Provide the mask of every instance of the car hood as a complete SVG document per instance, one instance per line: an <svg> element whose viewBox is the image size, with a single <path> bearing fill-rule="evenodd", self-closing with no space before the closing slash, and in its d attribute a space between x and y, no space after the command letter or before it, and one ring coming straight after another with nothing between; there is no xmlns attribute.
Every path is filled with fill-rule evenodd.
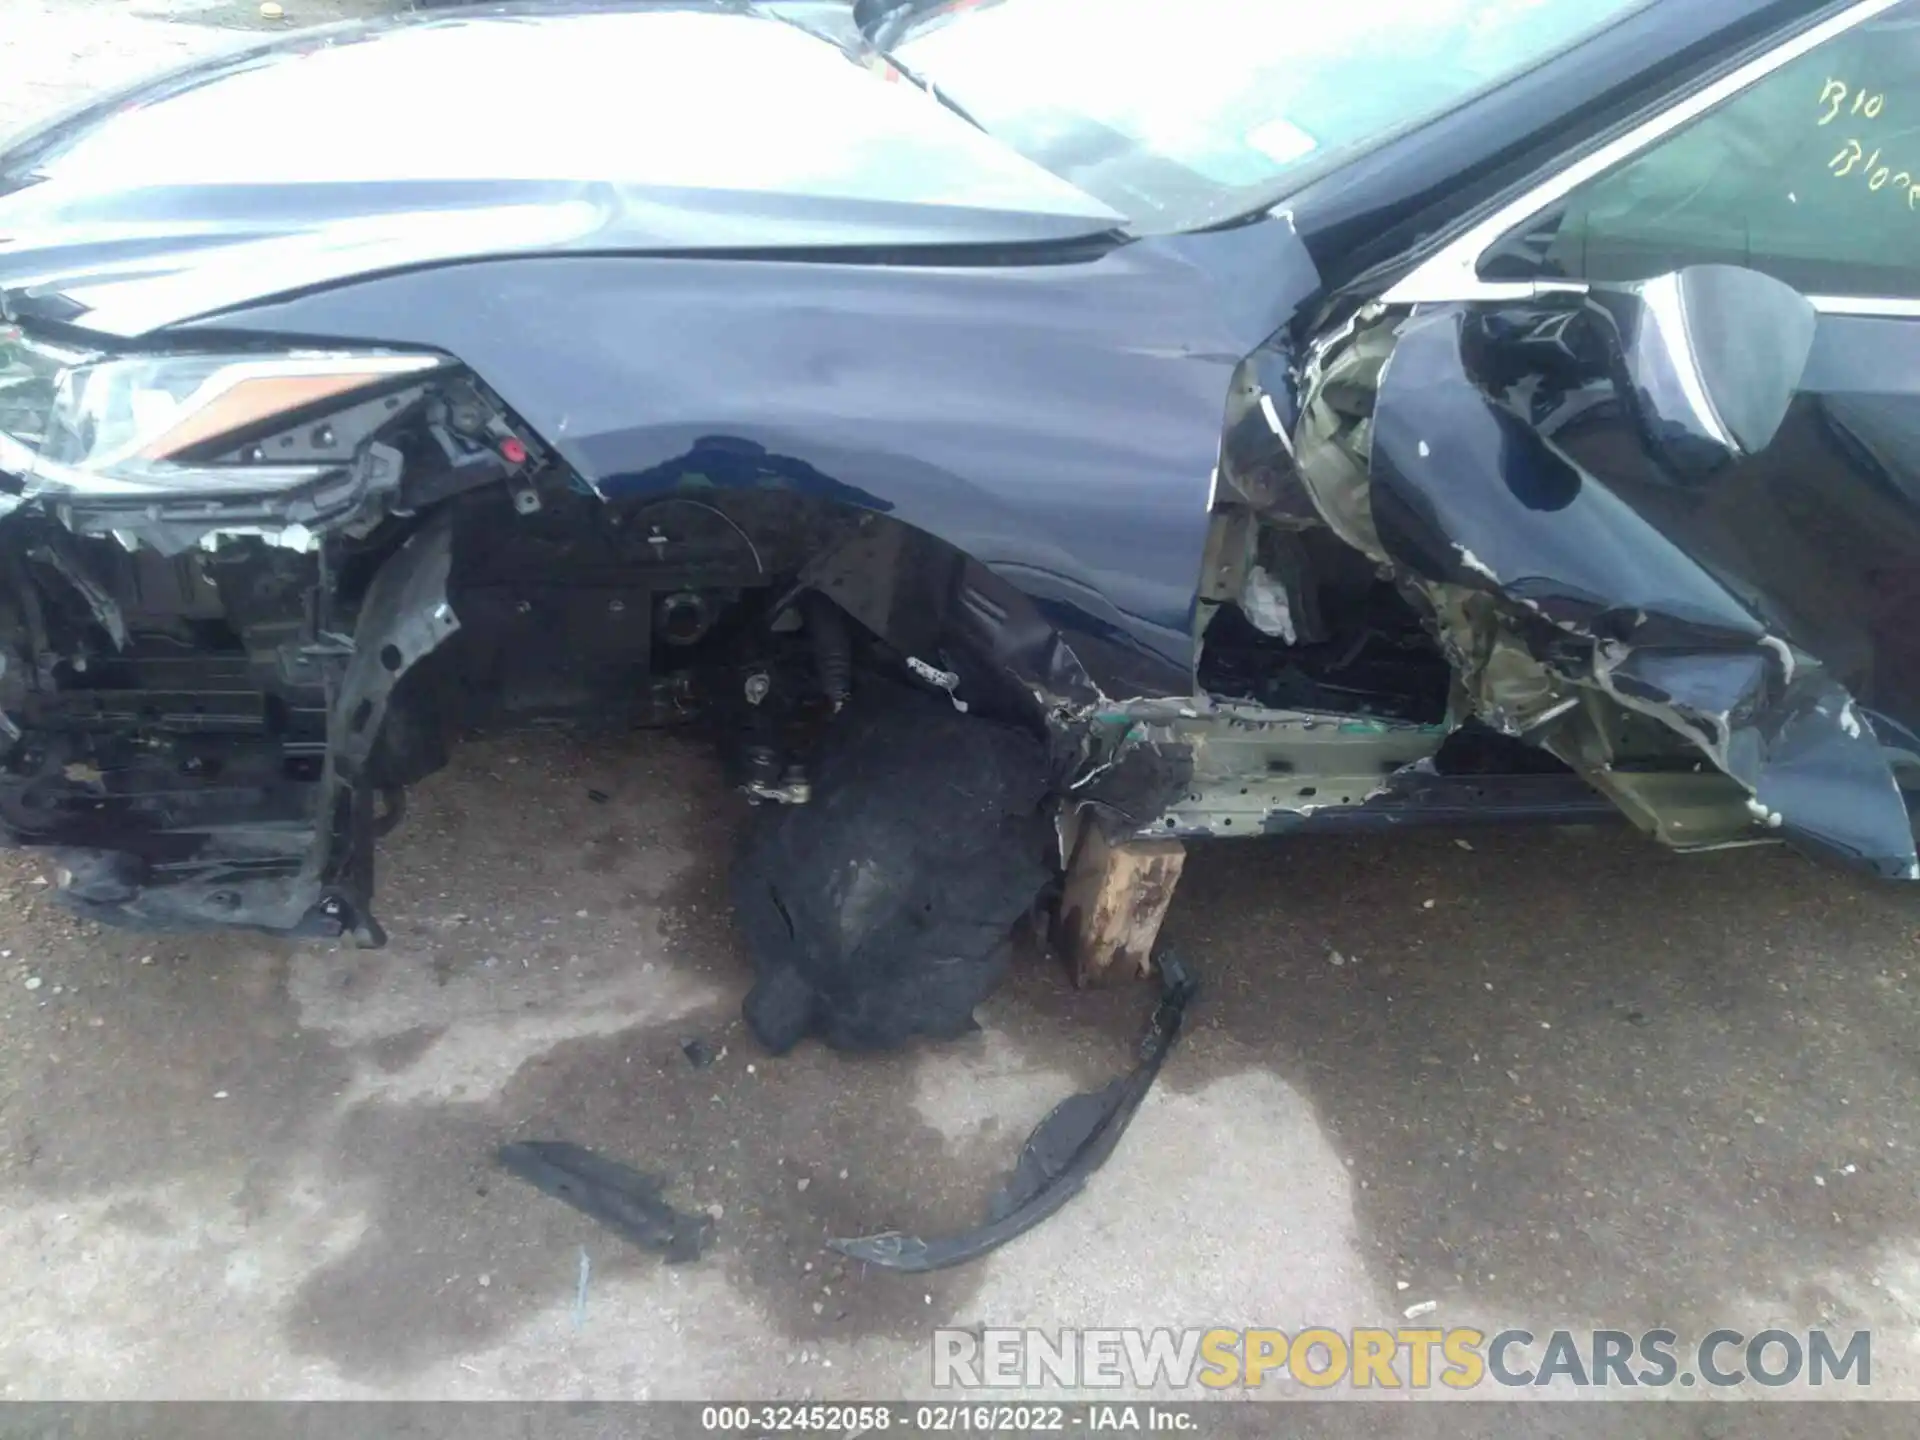
<svg viewBox="0 0 1920 1440"><path fill-rule="evenodd" d="M148 82L47 125L0 155L0 296L14 312L41 313L121 336L363 274L456 260L551 252L852 252L910 247L1043 246L1115 233L1119 215L985 135L894 73L879 55L840 47L752 5L685 0L675 4L517 8L390 20L304 32Z"/></svg>

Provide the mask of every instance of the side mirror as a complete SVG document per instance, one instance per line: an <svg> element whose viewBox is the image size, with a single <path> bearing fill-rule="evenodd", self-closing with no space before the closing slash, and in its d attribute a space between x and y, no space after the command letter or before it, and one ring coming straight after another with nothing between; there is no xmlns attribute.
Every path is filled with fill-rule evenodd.
<svg viewBox="0 0 1920 1440"><path fill-rule="evenodd" d="M1758 271L1727 265L1700 265L1632 285L1594 289L1588 299L1612 318L1619 337L1615 379L1658 459L1688 478L1703 477L1768 447L1784 420L1801 381L1818 320L1811 302L1786 284Z"/></svg>

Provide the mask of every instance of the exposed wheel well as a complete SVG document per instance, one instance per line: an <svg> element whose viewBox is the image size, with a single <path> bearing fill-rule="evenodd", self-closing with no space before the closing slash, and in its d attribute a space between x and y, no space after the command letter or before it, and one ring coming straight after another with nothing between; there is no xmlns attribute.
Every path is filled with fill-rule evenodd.
<svg viewBox="0 0 1920 1440"><path fill-rule="evenodd" d="M864 669L953 695L955 705L1048 736L1054 710L1093 696L1073 654L1031 600L977 561L923 530L775 472L742 476L738 462L702 469L698 450L661 486L602 497L526 439L477 387L441 398L408 393L368 451L380 464L354 511L322 525L175 521L145 533L114 515L75 525L28 513L9 522L22 542L0 581L14 623L0 706L19 729L0 782L0 816L16 840L66 852L70 898L99 916L150 925L220 923L378 938L370 916L373 845L412 785L444 764L458 736L488 727L545 720L611 727L703 721L714 728L741 785L765 799L804 799L806 731L831 719Z"/></svg>

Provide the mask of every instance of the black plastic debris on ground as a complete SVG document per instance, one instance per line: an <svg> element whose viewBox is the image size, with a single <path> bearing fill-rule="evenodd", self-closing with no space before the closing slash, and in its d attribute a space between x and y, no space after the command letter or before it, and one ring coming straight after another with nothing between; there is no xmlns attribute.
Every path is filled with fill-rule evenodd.
<svg viewBox="0 0 1920 1440"><path fill-rule="evenodd" d="M499 1163L516 1176L594 1218L636 1244L662 1253L668 1263L694 1260L712 1243L714 1227L710 1216L680 1212L662 1199L662 1181L568 1142L531 1141L506 1144L496 1153Z"/></svg>
<svg viewBox="0 0 1920 1440"><path fill-rule="evenodd" d="M1057 1105L1029 1136L1013 1171L990 1200L985 1224L959 1236L928 1240L893 1232L854 1239L830 1239L828 1246L848 1257L886 1269L912 1273L935 1271L975 1259L1031 1229L1064 1207L1112 1153L1178 1038L1188 1005L1197 992L1198 982L1174 955L1160 959L1162 993L1140 1045L1140 1060L1132 1071L1096 1091L1072 1095Z"/></svg>
<svg viewBox="0 0 1920 1440"><path fill-rule="evenodd" d="M689 1037L681 1041L681 1049L690 1065L697 1070L704 1070L713 1064L719 1054L710 1043L699 1037Z"/></svg>
<svg viewBox="0 0 1920 1440"><path fill-rule="evenodd" d="M753 956L758 979L743 1008L747 1022L767 1049L782 1054L810 1032L840 1050L871 1050L895 1046L916 1035L950 1039L974 1027L973 1009L1006 974L1012 929L1053 875L1053 830L1041 807L1050 784L1043 742L1022 731L958 713L948 700L870 679L827 733L812 761L813 797L807 805L762 807L733 869L735 915Z"/></svg>

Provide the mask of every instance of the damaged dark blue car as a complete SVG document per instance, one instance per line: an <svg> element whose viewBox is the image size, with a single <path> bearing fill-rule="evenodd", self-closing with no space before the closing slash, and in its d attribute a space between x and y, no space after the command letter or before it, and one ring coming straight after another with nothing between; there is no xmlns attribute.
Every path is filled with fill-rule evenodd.
<svg viewBox="0 0 1920 1440"><path fill-rule="evenodd" d="M488 6L294 35L151 82L57 120L0 154L0 819L11 842L57 850L66 900L97 919L164 927L224 924L376 942L375 844L463 732L529 720L706 725L755 801L737 892L762 974L764 1034L822 1028L855 1045L959 1026L1076 844L1432 823L1576 820L1617 810L1682 850L1774 841L1891 879L1914 879L1920 717L1920 0L1359 0L1327 12L1250 0L859 0ZM880 963L939 968L947 999L826 1007L820 999Z"/></svg>

